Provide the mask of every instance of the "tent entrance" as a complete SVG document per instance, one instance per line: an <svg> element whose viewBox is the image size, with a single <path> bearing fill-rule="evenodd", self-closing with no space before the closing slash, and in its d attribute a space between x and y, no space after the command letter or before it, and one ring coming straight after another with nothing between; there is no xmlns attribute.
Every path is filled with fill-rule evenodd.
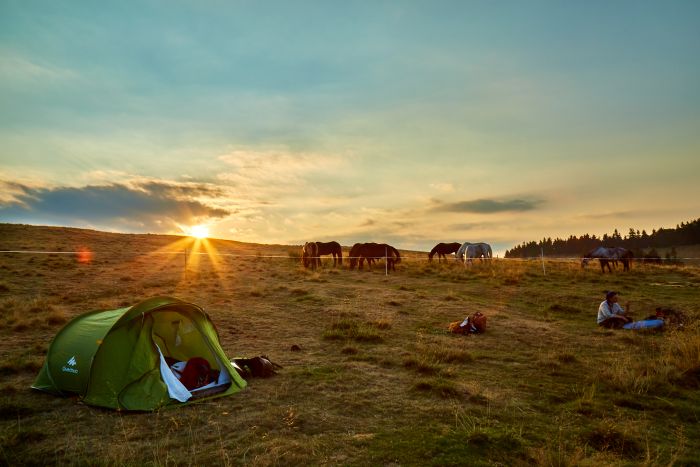
<svg viewBox="0 0 700 467"><path fill-rule="evenodd" d="M162 310L149 314L153 321L151 337L159 352L161 376L167 387L170 398L183 402L209 396L227 390L231 384L231 377L226 366L220 361L208 339L201 331L194 321L186 315L174 310ZM187 388L180 380L182 373L188 362L195 358L206 360L211 370L210 382L199 387L193 387Z"/></svg>

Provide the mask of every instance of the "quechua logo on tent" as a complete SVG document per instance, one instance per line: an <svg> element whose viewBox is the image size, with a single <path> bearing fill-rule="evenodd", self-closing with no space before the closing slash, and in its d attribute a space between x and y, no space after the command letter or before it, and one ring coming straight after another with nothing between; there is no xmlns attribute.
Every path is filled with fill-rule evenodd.
<svg viewBox="0 0 700 467"><path fill-rule="evenodd" d="M77 361L74 355L66 362L66 364L62 369L63 372L78 374L78 370L74 367L77 365Z"/></svg>

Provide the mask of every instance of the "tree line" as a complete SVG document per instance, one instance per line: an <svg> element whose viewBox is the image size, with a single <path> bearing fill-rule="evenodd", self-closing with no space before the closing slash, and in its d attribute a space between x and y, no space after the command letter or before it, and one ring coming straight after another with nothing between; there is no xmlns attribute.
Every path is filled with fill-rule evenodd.
<svg viewBox="0 0 700 467"><path fill-rule="evenodd" d="M505 258L519 258L534 257L542 255L549 256L580 256L598 246L615 247L622 247L633 251L636 257L649 257L650 253L648 250L653 250L655 255L655 248L666 248L684 245L700 244L700 218L689 222L680 224L673 228L663 228L655 229L649 234L644 230L640 231L631 227L624 237L616 228L611 235L605 234L601 237L585 234L579 237L572 235L566 239L548 237L537 242L535 241L525 242L505 252Z"/></svg>

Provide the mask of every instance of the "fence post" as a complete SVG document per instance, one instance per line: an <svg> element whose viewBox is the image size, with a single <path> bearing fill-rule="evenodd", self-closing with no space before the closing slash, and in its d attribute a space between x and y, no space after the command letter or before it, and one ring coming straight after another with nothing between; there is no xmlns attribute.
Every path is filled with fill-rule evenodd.
<svg viewBox="0 0 700 467"><path fill-rule="evenodd" d="M546 275L545 265L544 256L543 247L541 247L541 253L542 263L543 271L543 275Z"/></svg>

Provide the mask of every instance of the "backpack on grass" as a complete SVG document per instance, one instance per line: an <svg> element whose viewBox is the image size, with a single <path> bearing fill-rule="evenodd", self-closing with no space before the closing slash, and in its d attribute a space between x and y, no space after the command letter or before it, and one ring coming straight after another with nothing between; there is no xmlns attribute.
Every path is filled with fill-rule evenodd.
<svg viewBox="0 0 700 467"><path fill-rule="evenodd" d="M482 312L477 312L467 317L461 322L453 322L448 325L448 330L453 333L460 334L477 334L485 332L486 328L487 318Z"/></svg>

